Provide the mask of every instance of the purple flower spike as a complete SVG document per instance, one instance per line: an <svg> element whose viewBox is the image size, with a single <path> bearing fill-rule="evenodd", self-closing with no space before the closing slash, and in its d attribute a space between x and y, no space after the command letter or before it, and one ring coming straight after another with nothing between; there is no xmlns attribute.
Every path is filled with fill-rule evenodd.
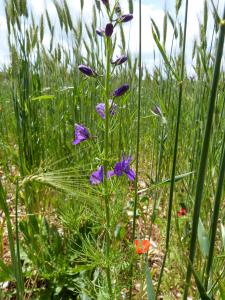
<svg viewBox="0 0 225 300"><path fill-rule="evenodd" d="M114 97L118 97L123 95L124 94L129 90L129 85L127 84L125 84L115 90L113 94Z"/></svg>
<svg viewBox="0 0 225 300"><path fill-rule="evenodd" d="M77 124L75 124L75 140L73 142L74 145L76 145L83 141L84 141L90 138L90 134L88 130L85 126Z"/></svg>
<svg viewBox="0 0 225 300"><path fill-rule="evenodd" d="M96 185L101 183L102 181L103 183L104 170L103 166L100 166L97 170L92 173L90 177L90 182L92 185Z"/></svg>
<svg viewBox="0 0 225 300"><path fill-rule="evenodd" d="M105 34L107 38L108 36L108 38L112 36L113 32L113 30L114 28L112 23L108 23L105 28Z"/></svg>
<svg viewBox="0 0 225 300"><path fill-rule="evenodd" d="M105 119L105 103L99 103L96 107L96 111L102 119ZM113 116L114 115L115 115L117 107L117 106L114 102L113 104L113 100L111 98L109 101L110 108L109 109L109 114Z"/></svg>
<svg viewBox="0 0 225 300"><path fill-rule="evenodd" d="M119 22L125 22L123 23L131 21L133 19L133 15L131 14L123 14L125 15L121 15L118 19Z"/></svg>
<svg viewBox="0 0 225 300"><path fill-rule="evenodd" d="M122 56L118 58L114 61L113 61L110 63L117 65L115 66L120 65L122 64L128 60L128 57L126 55L122 55Z"/></svg>
<svg viewBox="0 0 225 300"><path fill-rule="evenodd" d="M123 155L122 161L121 161L117 163L116 164L113 171L108 172L108 177L110 177L114 175L119 176L117 177L124 175L122 174L126 174L129 179L129 180L134 181L136 176L134 172L130 167L130 163L132 159L130 156L126 159Z"/></svg>
<svg viewBox="0 0 225 300"><path fill-rule="evenodd" d="M96 34L102 37L104 36L104 30L102 29L96 29Z"/></svg>
<svg viewBox="0 0 225 300"><path fill-rule="evenodd" d="M84 65L79 65L78 68L81 72L87 76L97 76L97 73L89 67Z"/></svg>

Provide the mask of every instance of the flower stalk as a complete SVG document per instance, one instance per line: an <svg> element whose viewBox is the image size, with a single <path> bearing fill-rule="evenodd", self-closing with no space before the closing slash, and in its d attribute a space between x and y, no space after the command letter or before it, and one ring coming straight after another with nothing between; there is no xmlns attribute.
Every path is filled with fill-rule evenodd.
<svg viewBox="0 0 225 300"><path fill-rule="evenodd" d="M104 188L105 213L106 215L106 255L107 261L106 272L107 278L108 288L110 299L113 299L112 290L112 286L110 272L109 260L110 254L110 218L109 203L110 197L108 189L107 175L108 169L109 147L109 92L110 72L110 68L111 46L111 39L107 38L106 39L106 65L105 88L105 125L104 148L104 178L103 182Z"/></svg>

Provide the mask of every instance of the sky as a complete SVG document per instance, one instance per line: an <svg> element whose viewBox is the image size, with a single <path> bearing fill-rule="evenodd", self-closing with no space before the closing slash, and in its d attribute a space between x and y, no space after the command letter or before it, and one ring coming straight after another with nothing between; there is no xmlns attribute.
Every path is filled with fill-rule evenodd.
<svg viewBox="0 0 225 300"><path fill-rule="evenodd" d="M144 63L146 64L148 68L153 68L153 50L156 49L151 33L151 23L150 18L153 18L155 22L161 31L162 32L164 13L166 9L174 18L175 14L175 4L176 0L142 0L142 54ZM199 21L203 19L203 12L204 0L189 0L188 28L187 29L187 50L186 54L189 67L191 70L191 52L194 39L198 37L199 33ZM139 22L138 13L138 0L134 0L134 18L130 23L124 24L124 28L126 37L129 37L129 49L134 56L138 53L138 26ZM0 56L0 65L9 62L9 56L7 44L7 30L6 21L4 13L4 1L0 0L0 35L1 39ZM27 0L29 6L35 14L37 20L47 7L52 20L57 21L57 14L52 0ZM75 24L77 19L80 15L80 0L67 0ZM84 0L84 6L83 19L88 23L92 15L92 6L93 0ZM166 48L168 52L171 45L173 30L168 21L168 30ZM128 12L128 0L121 0L120 2L123 13ZM183 9L185 0L183 0L183 5L179 15L179 19L183 24L184 18L184 13ZM213 23L211 18L209 18L209 33L213 26ZM47 45L49 42L50 36L46 35L44 41ZM209 9L210 15L212 10L211 6L209 4ZM219 9L220 15L222 6L220 4ZM160 55L158 55L158 59L160 59ZM114 2L114 0L109 1Z"/></svg>

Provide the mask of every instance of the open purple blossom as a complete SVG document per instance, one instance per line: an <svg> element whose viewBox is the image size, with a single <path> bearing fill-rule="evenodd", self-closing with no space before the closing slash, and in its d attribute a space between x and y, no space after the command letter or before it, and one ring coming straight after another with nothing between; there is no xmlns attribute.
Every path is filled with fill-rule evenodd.
<svg viewBox="0 0 225 300"><path fill-rule="evenodd" d="M123 23L131 21L133 19L133 15L131 14L123 14L125 15L121 15L118 19L119 22L125 22Z"/></svg>
<svg viewBox="0 0 225 300"><path fill-rule="evenodd" d="M116 163L116 164L113 171L109 171L108 173L108 177L110 177L114 175L119 176L123 176L121 175L126 174L128 178L132 181L134 181L136 176L134 172L130 167L130 163L132 159L131 156L130 156L126 158L123 155L122 161Z"/></svg>
<svg viewBox="0 0 225 300"><path fill-rule="evenodd" d="M114 61L111 61L111 63L117 66L117 65L121 65L122 64L128 60L128 56L124 55L122 55L122 56L118 58Z"/></svg>
<svg viewBox="0 0 225 300"><path fill-rule="evenodd" d="M108 23L105 28L105 36L109 38L110 37L112 36L114 27L112 23Z"/></svg>
<svg viewBox="0 0 225 300"><path fill-rule="evenodd" d="M75 140L73 142L74 145L76 145L90 138L90 134L88 130L85 126L79 124L75 124Z"/></svg>
<svg viewBox="0 0 225 300"><path fill-rule="evenodd" d="M115 90L113 94L114 97L118 97L123 95L124 94L129 90L129 85L127 84L125 84Z"/></svg>
<svg viewBox="0 0 225 300"><path fill-rule="evenodd" d="M96 111L102 119L105 119L105 103L99 103L98 105L97 103L96 110Z"/></svg>
<svg viewBox="0 0 225 300"><path fill-rule="evenodd" d="M102 166L100 166L97 170L92 173L90 177L90 182L92 185L96 185L101 183L102 181L103 183L104 171L104 167Z"/></svg>
<svg viewBox="0 0 225 300"><path fill-rule="evenodd" d="M99 103L98 105L97 103L96 110L96 111L102 119L105 119L105 103ZM113 100L111 98L109 101L110 108L109 109L109 114L113 116L114 115L115 115L117 107L117 106L114 102L113 104Z"/></svg>
<svg viewBox="0 0 225 300"><path fill-rule="evenodd" d="M104 31L103 29L97 28L96 30L96 34L102 37L103 37L105 32Z"/></svg>
<svg viewBox="0 0 225 300"><path fill-rule="evenodd" d="M82 64L83 65L79 65L78 68L81 72L87 76L97 76L97 73L91 68L87 66Z"/></svg>

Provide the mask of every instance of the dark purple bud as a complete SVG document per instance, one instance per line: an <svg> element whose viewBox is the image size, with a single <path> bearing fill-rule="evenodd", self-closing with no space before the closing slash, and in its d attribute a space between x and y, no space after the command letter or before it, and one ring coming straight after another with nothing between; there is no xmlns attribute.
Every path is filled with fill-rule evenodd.
<svg viewBox="0 0 225 300"><path fill-rule="evenodd" d="M104 30L102 29L96 29L96 34L102 37L104 36Z"/></svg>
<svg viewBox="0 0 225 300"><path fill-rule="evenodd" d="M109 6L109 0L102 0L102 2L105 6Z"/></svg>
<svg viewBox="0 0 225 300"><path fill-rule="evenodd" d="M120 65L122 64L128 60L128 57L126 55L122 55L122 56L118 58L114 61L113 61L110 63L117 65L115 66Z"/></svg>
<svg viewBox="0 0 225 300"><path fill-rule="evenodd" d="M113 30L114 28L112 23L108 23L105 28L105 33L106 37L111 37L112 33L113 35Z"/></svg>
<svg viewBox="0 0 225 300"><path fill-rule="evenodd" d="M129 85L127 84L125 84L115 90L113 94L114 97L118 97L123 95L124 94L129 90Z"/></svg>
<svg viewBox="0 0 225 300"><path fill-rule="evenodd" d="M159 106L156 105L152 110L153 114L157 115L158 116L162 117L162 112Z"/></svg>
<svg viewBox="0 0 225 300"><path fill-rule="evenodd" d="M121 15L118 19L119 22L128 22L132 20L133 19L133 15L131 14L123 14L125 15Z"/></svg>
<svg viewBox="0 0 225 300"><path fill-rule="evenodd" d="M97 76L97 73L89 67L84 65L79 65L78 68L81 72L87 76Z"/></svg>

